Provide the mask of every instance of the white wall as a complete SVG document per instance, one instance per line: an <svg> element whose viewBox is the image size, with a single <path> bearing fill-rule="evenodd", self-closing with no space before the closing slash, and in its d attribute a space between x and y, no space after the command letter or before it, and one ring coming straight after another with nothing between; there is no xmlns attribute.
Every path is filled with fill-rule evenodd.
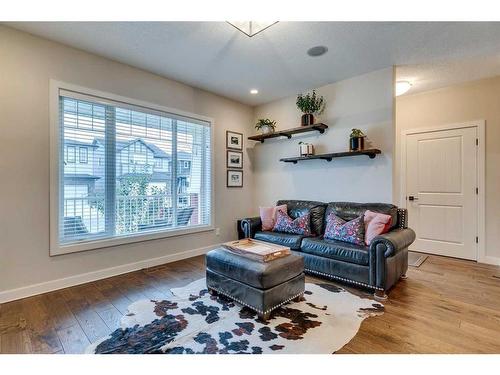
<svg viewBox="0 0 500 375"><path fill-rule="evenodd" d="M396 131L398 135L404 130L425 127L434 127L457 123L462 123L473 120L486 120L486 186L485 190L486 212L486 257L485 261L496 264L500 264L500 222L499 218L500 206L500 99L500 76L490 78L416 94L398 97L396 101ZM396 180L400 180L400 140L398 136L395 174ZM395 195L399 197L399 184Z"/></svg>
<svg viewBox="0 0 500 375"><path fill-rule="evenodd" d="M272 205L277 199L304 199L324 201L392 202L392 163L394 140L393 115L393 68L388 68L318 88L317 93L324 96L327 102L326 110L317 121L328 124L329 128L323 135L308 133L288 139L266 140L264 144L256 143L250 153L254 179L256 205ZM360 156L335 159L331 162L320 160L303 161L296 164L279 162L279 158L299 156L298 141L303 141L314 144L317 154L349 150L349 135L352 128L360 128L368 137L369 144L365 147L381 148L382 154L371 160L366 156ZM296 95L256 107L255 118L269 118L277 121L279 130L299 126L301 113L296 107Z"/></svg>
<svg viewBox="0 0 500 375"><path fill-rule="evenodd" d="M227 189L225 169L225 131L228 129L244 133L246 137L252 129L253 109L237 102L122 64L2 26L0 26L0 169L1 173L0 194L0 292L39 283L174 254L230 240L236 237L236 219L247 215L252 209L252 173L245 154L245 187L241 189ZM213 118L215 122L215 224L222 232L219 237L212 232L145 242L53 257L49 257L49 84L51 78L103 91L154 103Z"/></svg>

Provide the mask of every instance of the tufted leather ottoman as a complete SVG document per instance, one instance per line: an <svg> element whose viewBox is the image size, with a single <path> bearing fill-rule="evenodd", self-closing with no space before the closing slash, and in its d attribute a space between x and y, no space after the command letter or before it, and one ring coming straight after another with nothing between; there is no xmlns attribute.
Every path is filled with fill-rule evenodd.
<svg viewBox="0 0 500 375"><path fill-rule="evenodd" d="M206 254L206 276L207 286L211 294L220 293L257 312L262 320L267 320L272 310L291 300L301 300L305 289L304 262L301 256L292 254L269 262L261 262L233 253L222 248L218 248Z"/></svg>

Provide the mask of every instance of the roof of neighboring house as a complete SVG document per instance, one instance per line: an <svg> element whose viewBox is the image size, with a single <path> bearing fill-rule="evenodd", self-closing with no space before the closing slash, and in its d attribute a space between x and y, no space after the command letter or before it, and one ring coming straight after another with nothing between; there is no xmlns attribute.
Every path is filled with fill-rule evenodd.
<svg viewBox="0 0 500 375"><path fill-rule="evenodd" d="M157 146L151 143L148 143L143 141L146 145L149 148L153 151L154 155L154 157L164 158L168 158L170 157L167 153L162 150Z"/></svg>
<svg viewBox="0 0 500 375"><path fill-rule="evenodd" d="M136 138L129 141L116 141L117 152L137 142L141 142L143 144L152 151L154 158L171 158L171 155L164 151L159 147L152 143L147 142L140 138ZM83 145L91 147L99 147L100 144L104 145L104 139L100 138L95 138L93 142L87 143L81 141L69 139L65 139L65 143L70 144L79 145ZM181 160L191 160L192 154L188 152L182 151L177 152L177 158Z"/></svg>
<svg viewBox="0 0 500 375"><path fill-rule="evenodd" d="M65 144L74 145L78 145L90 147L99 147L98 143L97 145L95 141L95 140L91 142L85 142L78 140L71 139L65 138L64 142Z"/></svg>
<svg viewBox="0 0 500 375"><path fill-rule="evenodd" d="M169 155L165 152L155 145L147 142L139 138L128 141L117 141L116 143L117 151L119 151L123 149L128 147L137 142L139 142L143 144L152 151L154 157L159 158L169 158Z"/></svg>
<svg viewBox="0 0 500 375"><path fill-rule="evenodd" d="M169 173L165 172L153 172L152 174L150 173L126 173L119 176L117 177L120 179L124 179L130 177L134 177L143 176L148 178L149 182L163 182L171 179L171 175Z"/></svg>
<svg viewBox="0 0 500 375"><path fill-rule="evenodd" d="M171 179L171 175L169 173L163 172L153 172L151 179L152 182L162 182Z"/></svg>
<svg viewBox="0 0 500 375"><path fill-rule="evenodd" d="M92 179L96 180L102 178L99 176L97 176L89 174L71 174L65 173L64 176L64 178L81 179Z"/></svg>
<svg viewBox="0 0 500 375"><path fill-rule="evenodd" d="M119 151L125 148L130 146L136 142L141 142L153 152L154 157L159 158L171 158L171 155L162 150L161 148L152 143L147 142L140 138L138 138L128 141L116 141L117 150ZM177 152L177 158L181 160L191 160L193 154L183 151Z"/></svg>

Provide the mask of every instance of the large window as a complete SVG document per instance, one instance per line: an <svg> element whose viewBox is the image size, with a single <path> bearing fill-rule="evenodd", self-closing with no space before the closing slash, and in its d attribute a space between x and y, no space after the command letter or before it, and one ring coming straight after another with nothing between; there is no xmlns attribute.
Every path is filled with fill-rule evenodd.
<svg viewBox="0 0 500 375"><path fill-rule="evenodd" d="M100 243L117 241L121 243L211 228L211 159L210 122L182 116L123 102L60 89L58 96L59 105L58 202L58 249L82 246L86 249L101 247Z"/></svg>

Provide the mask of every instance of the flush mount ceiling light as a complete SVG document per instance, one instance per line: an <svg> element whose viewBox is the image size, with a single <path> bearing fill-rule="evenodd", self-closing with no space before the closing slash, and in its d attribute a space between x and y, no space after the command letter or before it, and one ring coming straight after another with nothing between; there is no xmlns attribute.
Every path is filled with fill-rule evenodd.
<svg viewBox="0 0 500 375"><path fill-rule="evenodd" d="M273 25L279 21L266 22L250 21L226 21L231 25L249 37L251 37L259 33Z"/></svg>
<svg viewBox="0 0 500 375"><path fill-rule="evenodd" d="M307 54L312 57L317 57L325 54L328 50L329 49L325 46L319 45L320 46L315 46L309 49L308 48Z"/></svg>
<svg viewBox="0 0 500 375"><path fill-rule="evenodd" d="M395 91L395 95L398 96L402 95L411 89L412 85L410 82L406 81L397 81L396 84Z"/></svg>
<svg viewBox="0 0 500 375"><path fill-rule="evenodd" d="M256 89L251 89L250 91L250 95L251 94L255 95L258 94L258 90Z"/></svg>

